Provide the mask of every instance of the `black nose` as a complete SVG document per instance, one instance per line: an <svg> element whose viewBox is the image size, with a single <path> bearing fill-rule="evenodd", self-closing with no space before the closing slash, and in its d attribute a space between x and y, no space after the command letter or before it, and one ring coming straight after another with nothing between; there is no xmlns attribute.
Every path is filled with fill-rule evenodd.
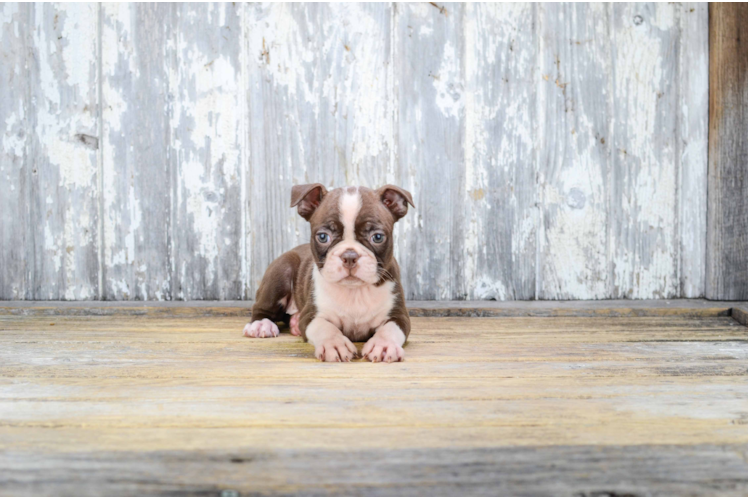
<svg viewBox="0 0 748 500"><path fill-rule="evenodd" d="M348 249L341 255L341 259L343 262L343 266L350 269L355 267L356 263L360 256L357 252L352 249Z"/></svg>

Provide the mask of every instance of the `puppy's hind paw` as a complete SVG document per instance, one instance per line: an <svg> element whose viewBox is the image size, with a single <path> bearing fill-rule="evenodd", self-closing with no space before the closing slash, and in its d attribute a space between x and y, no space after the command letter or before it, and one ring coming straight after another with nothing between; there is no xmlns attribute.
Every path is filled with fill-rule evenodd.
<svg viewBox="0 0 748 500"><path fill-rule="evenodd" d="M268 319L263 319L246 324L243 331L243 335L246 337L257 338L262 338L277 337L279 334L279 328L275 323Z"/></svg>

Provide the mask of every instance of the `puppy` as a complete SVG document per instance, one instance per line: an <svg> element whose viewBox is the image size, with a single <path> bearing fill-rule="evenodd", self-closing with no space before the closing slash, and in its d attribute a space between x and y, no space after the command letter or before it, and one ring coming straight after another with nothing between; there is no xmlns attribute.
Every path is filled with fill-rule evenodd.
<svg viewBox="0 0 748 500"><path fill-rule="evenodd" d="M263 276L252 311L251 321L243 328L246 337L275 337L280 333L275 321L283 321L290 325L292 334L301 336L315 347L315 356L323 362L349 361L359 355L353 343L366 341L361 356L371 361L395 362L404 360L403 345L410 331L410 322L405 303L398 265L393 254L393 227L395 222L407 214L408 204L414 206L410 192L395 186L387 185L375 191L364 187L339 188L328 192L322 184L309 184L292 187L291 204L311 226L311 242L288 251L272 262Z"/></svg>

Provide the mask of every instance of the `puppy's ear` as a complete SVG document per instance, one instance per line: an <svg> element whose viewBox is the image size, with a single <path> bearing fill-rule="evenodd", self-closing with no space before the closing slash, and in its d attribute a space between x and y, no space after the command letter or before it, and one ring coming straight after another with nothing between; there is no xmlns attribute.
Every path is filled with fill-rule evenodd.
<svg viewBox="0 0 748 500"><path fill-rule="evenodd" d="M297 185L292 187L291 202L291 207L298 206L297 211L304 219L309 220L327 192L326 188L322 184L316 183L315 184Z"/></svg>
<svg viewBox="0 0 748 500"><path fill-rule="evenodd" d="M408 191L393 185L386 185L377 190L377 194L382 202L390 211L396 221L406 215L408 210L408 204L415 207L411 194Z"/></svg>

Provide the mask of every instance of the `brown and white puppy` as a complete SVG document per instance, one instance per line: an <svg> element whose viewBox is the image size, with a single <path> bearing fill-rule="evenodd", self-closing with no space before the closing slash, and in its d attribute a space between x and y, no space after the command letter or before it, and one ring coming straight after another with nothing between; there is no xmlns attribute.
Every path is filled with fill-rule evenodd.
<svg viewBox="0 0 748 500"><path fill-rule="evenodd" d="M329 192L319 183L292 187L291 207L296 206L299 214L311 223L311 243L299 246L285 253L271 263L261 282L253 308L251 321L243 328L246 337L275 337L280 333L275 321L283 321L290 325L292 334L300 335L315 347L315 356L322 361L349 361L359 355L353 342L366 341L361 355L371 361L403 361L404 355L402 347L410 331L410 321L405 304L398 265L393 254L393 224L407 213L408 205L414 206L410 192L395 186L387 185L375 191L364 187L339 188Z"/></svg>

